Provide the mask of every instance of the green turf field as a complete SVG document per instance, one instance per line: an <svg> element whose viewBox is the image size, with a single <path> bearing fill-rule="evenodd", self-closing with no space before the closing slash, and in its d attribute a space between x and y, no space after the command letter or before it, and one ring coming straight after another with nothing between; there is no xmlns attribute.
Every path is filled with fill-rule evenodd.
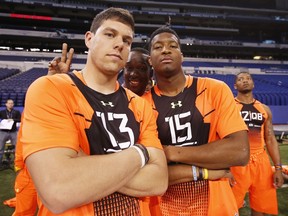
<svg viewBox="0 0 288 216"><path fill-rule="evenodd" d="M14 185L15 174L13 170L11 169L5 169L7 170L0 171L0 215L3 216L11 216L14 210L13 208L10 208L4 205L3 206L3 201L10 198L14 197L13 185ZM284 188L282 188L277 191L278 195L279 211L279 216L287 216L288 214L288 207L287 203L288 191L288 187ZM280 145L280 151L282 159L282 163L284 164L288 164L288 146L287 144L285 145ZM246 202L248 203L248 207L242 208L240 211L240 216L246 216L250 215L249 202L246 198Z"/></svg>

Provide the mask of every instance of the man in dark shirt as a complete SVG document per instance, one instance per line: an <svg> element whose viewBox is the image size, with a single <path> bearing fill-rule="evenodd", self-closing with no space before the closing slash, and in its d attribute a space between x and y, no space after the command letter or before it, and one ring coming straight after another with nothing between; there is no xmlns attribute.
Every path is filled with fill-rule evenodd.
<svg viewBox="0 0 288 216"><path fill-rule="evenodd" d="M2 166L2 162L5 145L8 140L11 140L11 144L14 146L16 145L17 135L17 126L16 124L21 121L21 115L20 111L14 109L14 102L12 99L8 99L6 102L6 109L1 110L0 113L0 117L1 121L4 119L8 119L8 123L10 121L14 121L13 125L12 125L11 129L0 129L0 167Z"/></svg>

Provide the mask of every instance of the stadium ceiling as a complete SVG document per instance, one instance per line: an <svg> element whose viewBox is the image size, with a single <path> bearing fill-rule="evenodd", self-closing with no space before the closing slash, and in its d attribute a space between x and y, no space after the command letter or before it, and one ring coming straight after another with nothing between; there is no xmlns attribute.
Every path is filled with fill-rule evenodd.
<svg viewBox="0 0 288 216"><path fill-rule="evenodd" d="M0 9L0 47L9 47L13 50L17 47L22 47L26 50L32 47L49 50L58 49L64 41L74 48L76 53L84 53L86 49L83 38L86 30L90 29L90 23L95 15L107 7L122 7L128 9L133 14L135 21L135 33L134 46L145 46L150 34L157 28L171 21L171 27L176 30L182 41L182 50L185 56L246 58L253 58L254 54L272 56L276 59L288 60L288 10L278 9L274 1L269 0L217 1L180 1L176 3L168 1L124 1L100 0L96 1L88 0L82 1L56 0L21 1L5 0Z"/></svg>

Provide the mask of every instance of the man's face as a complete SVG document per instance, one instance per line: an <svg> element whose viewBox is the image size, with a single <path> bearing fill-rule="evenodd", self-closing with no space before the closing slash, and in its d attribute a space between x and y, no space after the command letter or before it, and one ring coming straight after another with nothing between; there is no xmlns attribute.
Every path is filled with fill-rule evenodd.
<svg viewBox="0 0 288 216"><path fill-rule="evenodd" d="M8 100L6 103L6 108L8 109L12 109L14 107L14 103L13 100Z"/></svg>
<svg viewBox="0 0 288 216"><path fill-rule="evenodd" d="M112 20L111 19L103 22L101 26L97 30L95 33L87 32L85 36L85 41L86 45L89 49L88 62L92 63L96 70L112 75L114 75L118 73L120 69L124 67L127 61L130 50L133 37L133 32L131 27L118 21Z"/></svg>
<svg viewBox="0 0 288 216"><path fill-rule="evenodd" d="M250 74L248 73L241 73L237 75L237 77L236 81L234 85L234 88L238 91L242 93L247 93L252 91L254 87L254 83L252 78Z"/></svg>
<svg viewBox="0 0 288 216"><path fill-rule="evenodd" d="M136 51L131 51L133 52L130 52L128 60L125 66L124 71L125 87L126 87L135 93L141 96L144 93L149 80L150 72L150 66L148 60L149 56L140 52Z"/></svg>
<svg viewBox="0 0 288 216"><path fill-rule="evenodd" d="M168 76L172 75L181 71L181 68L183 60L183 56L181 52L180 46L178 42L177 37L173 34L165 32L157 35L152 39L151 44L150 56L152 65L156 74L159 75L164 76Z"/></svg>

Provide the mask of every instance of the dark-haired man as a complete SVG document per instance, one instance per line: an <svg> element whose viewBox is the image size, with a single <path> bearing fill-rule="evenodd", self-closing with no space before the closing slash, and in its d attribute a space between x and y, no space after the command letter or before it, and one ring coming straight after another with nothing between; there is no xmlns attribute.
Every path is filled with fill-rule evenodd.
<svg viewBox="0 0 288 216"><path fill-rule="evenodd" d="M231 171L234 177L236 183L232 188L234 194L237 202L238 208L242 208L245 195L249 191L249 200L251 208L251 216L261 216L268 214L278 215L278 209L276 189L281 187L283 183L282 167L278 144L274 134L272 122L272 114L270 108L257 100L253 96L254 82L250 72L241 72L235 76L234 88L237 90L237 95L235 98L236 103L239 108L242 117L249 129L250 159L248 165L240 167L232 167ZM271 158L274 165L275 173L272 170L268 153Z"/></svg>
<svg viewBox="0 0 288 216"><path fill-rule="evenodd" d="M165 161L165 156L158 138L155 118L150 105L134 93L119 86L117 79L118 71L123 68L128 59L134 32L134 22L132 16L127 10L118 8L109 8L96 15L92 23L91 28L85 35L85 44L89 50L85 67L80 71L75 71L69 75L63 74L42 77L36 81L29 87L26 98L22 132L23 151L24 159L34 182L41 202L38 215L51 215L55 214L70 215L140 215L140 210L138 197L163 194L167 187L167 167Z"/></svg>
<svg viewBox="0 0 288 216"><path fill-rule="evenodd" d="M156 112L159 137L166 153L169 171L169 185L168 189L161 199L160 204L161 211L164 216L173 215L237 215L238 209L228 180L220 177L228 177L230 166L245 165L249 158L249 150L247 132L247 128L241 117L234 101L232 92L224 82L206 78L197 78L185 75L182 68L183 57L180 46L180 40L176 32L168 27L161 27L152 33L149 42L150 60L153 67L157 85L152 88L150 93L145 95L146 99L151 101Z"/></svg>

